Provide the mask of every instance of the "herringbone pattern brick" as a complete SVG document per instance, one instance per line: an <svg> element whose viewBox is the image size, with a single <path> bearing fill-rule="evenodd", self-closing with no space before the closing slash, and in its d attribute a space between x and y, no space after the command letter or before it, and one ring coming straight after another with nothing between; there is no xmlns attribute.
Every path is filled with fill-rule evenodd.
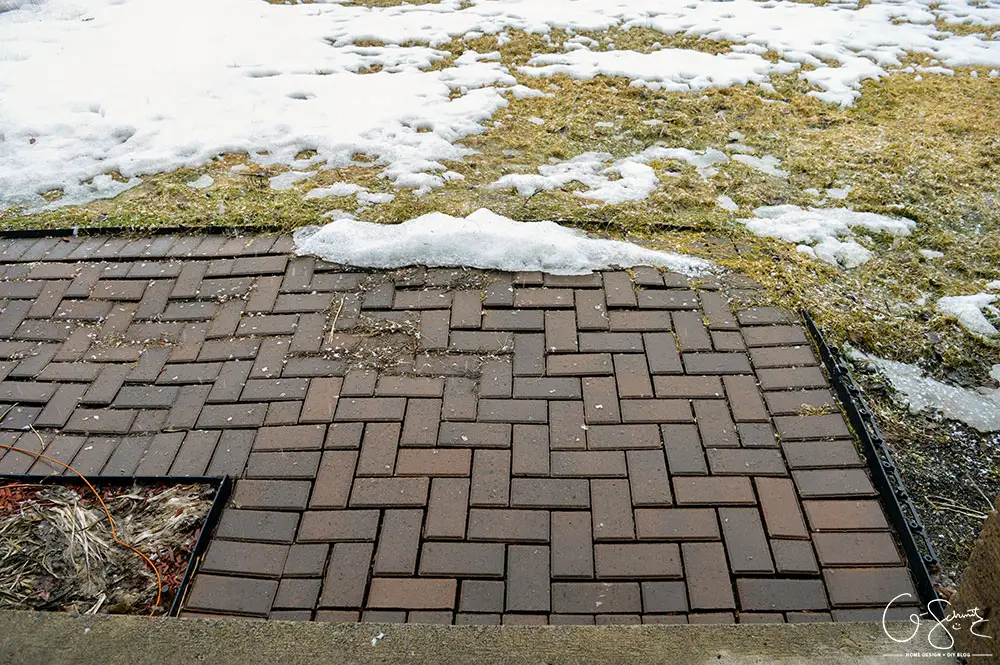
<svg viewBox="0 0 1000 665"><path fill-rule="evenodd" d="M573 623L825 620L877 608L912 585L847 427L795 316L777 307L733 308L723 281L697 282L649 268L573 277L416 268L386 272L354 270L290 254L290 238L263 235L255 238L179 237L130 244L117 239L0 240L0 443L40 450L89 474L233 475L238 483L186 601L191 612L337 621L373 620L460 623ZM47 463L12 451L0 456L0 474L50 473Z"/></svg>

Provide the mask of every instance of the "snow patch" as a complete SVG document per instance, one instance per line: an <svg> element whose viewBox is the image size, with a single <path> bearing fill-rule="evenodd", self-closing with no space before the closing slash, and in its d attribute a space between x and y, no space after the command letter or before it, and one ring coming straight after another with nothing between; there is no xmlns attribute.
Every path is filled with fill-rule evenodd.
<svg viewBox="0 0 1000 665"><path fill-rule="evenodd" d="M908 236L916 224L911 220L891 217L865 212L857 212L844 208L811 208L805 209L793 205L763 206L754 210L754 218L737 220L754 234L798 244L798 250L836 266L853 268L871 259L873 254L853 239L853 228L864 228L874 232L886 233L897 236Z"/></svg>
<svg viewBox="0 0 1000 665"><path fill-rule="evenodd" d="M519 222L481 208L464 219L440 213L431 213L397 225L383 225L344 218L321 227L307 227L294 233L296 252L301 255L312 255L334 263L373 268L395 268L416 264L440 267L462 266L510 271L540 271L564 275L587 274L594 270L641 265L654 265L691 275L704 274L712 268L709 262L690 256L652 250L625 242L591 238L582 232L561 226L553 222Z"/></svg>
<svg viewBox="0 0 1000 665"><path fill-rule="evenodd" d="M189 187L197 189L204 189L209 187L214 184L214 180L210 175L204 174L195 180L187 183Z"/></svg>
<svg viewBox="0 0 1000 665"><path fill-rule="evenodd" d="M799 66L788 63L774 64L757 55L741 53L712 54L688 49L663 49L649 53L621 50L592 51L582 47L565 53L535 55L527 65L519 68L520 72L534 77L564 75L577 79L591 79L599 75L632 78L631 86L673 92L685 92L762 82L774 71L788 72Z"/></svg>
<svg viewBox="0 0 1000 665"><path fill-rule="evenodd" d="M945 384L927 376L921 369L913 365L880 358L847 348L848 357L873 367L883 374L911 413L915 414L927 411L938 413L944 418L962 422L980 432L1000 432L1000 389L980 388L973 390ZM1000 364L992 368L991 376L1000 382Z"/></svg>
<svg viewBox="0 0 1000 665"><path fill-rule="evenodd" d="M728 211L733 212L737 211L739 207L732 198L726 195L719 195L716 200L716 204L720 207Z"/></svg>
<svg viewBox="0 0 1000 665"><path fill-rule="evenodd" d="M699 152L683 148L668 148L661 146L652 146L639 153L613 162L612 154L604 152L585 152L567 161L539 166L536 174L508 174L487 186L492 189L515 189L522 196L530 196L539 191L546 191L564 187L573 182L579 182L590 189L573 193L579 197L600 200L607 204L613 204L643 200L654 191L660 182L654 171L648 164L658 161L675 160L691 164L704 179L718 173L715 164L725 162L728 158L724 153L710 148Z"/></svg>
<svg viewBox="0 0 1000 665"><path fill-rule="evenodd" d="M944 257L944 253L939 251L927 249L919 249L918 252L926 259L930 260Z"/></svg>
<svg viewBox="0 0 1000 665"><path fill-rule="evenodd" d="M734 160L766 174L778 177L787 177L789 172L778 168L781 164L781 160L770 155L765 155L761 158L746 154L736 154L731 157Z"/></svg>
<svg viewBox="0 0 1000 665"><path fill-rule="evenodd" d="M1000 316L1000 311L991 304L1000 299L1000 295L984 293L962 296L951 296L939 298L935 307L940 313L953 316L958 319L960 325L972 334L987 337L992 337L1000 335L1000 331L990 322L984 314L984 310L988 311L995 316Z"/></svg>

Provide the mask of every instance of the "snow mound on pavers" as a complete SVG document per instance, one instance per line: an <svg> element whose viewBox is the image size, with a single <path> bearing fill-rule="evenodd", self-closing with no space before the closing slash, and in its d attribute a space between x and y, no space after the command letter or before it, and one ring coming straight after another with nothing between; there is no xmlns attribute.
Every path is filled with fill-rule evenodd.
<svg viewBox="0 0 1000 665"><path fill-rule="evenodd" d="M437 267L466 267L512 271L539 271L561 275L587 274L595 270L646 265L656 266L691 275L704 274L712 268L709 262L690 256L647 249L628 242L591 238L581 232L549 221L519 222L481 208L464 219L441 213L430 213L397 225L385 225L344 218L321 227L308 227L295 233L296 252L301 255L312 255L334 263L373 268L396 268L411 265L423 265Z"/></svg>

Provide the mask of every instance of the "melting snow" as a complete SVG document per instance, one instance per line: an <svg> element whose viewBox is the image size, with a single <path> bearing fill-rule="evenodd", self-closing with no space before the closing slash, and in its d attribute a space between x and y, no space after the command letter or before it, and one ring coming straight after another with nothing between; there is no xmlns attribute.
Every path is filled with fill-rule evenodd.
<svg viewBox="0 0 1000 665"><path fill-rule="evenodd" d="M919 413L927 410L938 412L945 418L960 421L981 432L991 432L1000 431L1000 388L979 388L974 390L948 385L926 376L922 370L915 366L872 356L853 349L848 349L848 355L854 360L868 364L879 370L884 375L912 413ZM1000 381L1000 365L993 367L992 377Z"/></svg>
<svg viewBox="0 0 1000 665"><path fill-rule="evenodd" d="M415 264L446 267L462 266L511 271L542 271L554 274L587 274L594 270L641 265L653 265L688 274L703 274L710 270L711 264L695 257L647 249L627 242L590 238L583 233L551 222L519 222L481 209L462 219L439 213L431 213L397 225L382 225L343 218L322 227L308 227L295 233L296 252L301 255L313 255L331 262L370 268L395 268Z"/></svg>
<svg viewBox="0 0 1000 665"><path fill-rule="evenodd" d="M195 180L186 184L191 187L197 189L204 189L209 187L214 183L214 179L206 174L201 176Z"/></svg>
<svg viewBox="0 0 1000 665"><path fill-rule="evenodd" d="M935 250L925 249L919 249L918 252L926 259L930 260L940 258L944 256L944 253Z"/></svg>
<svg viewBox="0 0 1000 665"><path fill-rule="evenodd" d="M789 172L778 168L782 162L778 158L768 155L759 158L751 155L743 154L735 154L731 159L742 163L754 169L769 175L780 177L785 177L789 175Z"/></svg>
<svg viewBox="0 0 1000 665"><path fill-rule="evenodd" d="M728 157L724 153L711 148L699 151L682 148L668 148L653 145L640 153L611 163L613 158L609 152L586 152L566 161L539 166L537 174L507 174L488 186L492 189L514 188L521 196L530 196L537 192L561 188L572 182L578 182L588 187L585 191L574 192L580 197L600 200L607 204L614 204L645 199L657 188L659 180L649 163L669 160L682 161L692 165L703 178L707 178L719 172L713 165L727 161ZM608 176L618 176L615 180Z"/></svg>
<svg viewBox="0 0 1000 665"><path fill-rule="evenodd" d="M842 208L823 209L819 208L804 209L793 205L759 207L753 211L755 218L738 220L756 235L775 238L792 243L799 243L798 250L832 264L852 268L868 261L874 254L853 240L852 228L862 227L874 232L880 232L898 236L907 236L916 225L912 220L888 217L868 212L857 212Z"/></svg>
<svg viewBox="0 0 1000 665"><path fill-rule="evenodd" d="M728 211L733 212L737 211L739 206L736 204L732 198L726 195L719 195L716 200L717 205L722 208Z"/></svg>
<svg viewBox="0 0 1000 665"><path fill-rule="evenodd" d="M984 314L984 310L988 311L995 316L1000 315L1000 310L991 304L1000 299L1000 295L985 293L973 294L975 295L941 297L935 305L938 312L956 317L960 325L971 333L986 337L992 337L1000 334L998 330L987 318Z"/></svg>

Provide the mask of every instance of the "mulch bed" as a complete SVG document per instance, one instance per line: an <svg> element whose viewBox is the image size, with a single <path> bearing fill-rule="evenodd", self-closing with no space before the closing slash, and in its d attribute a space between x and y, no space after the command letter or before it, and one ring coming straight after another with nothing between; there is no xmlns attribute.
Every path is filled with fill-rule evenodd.
<svg viewBox="0 0 1000 665"><path fill-rule="evenodd" d="M156 601L158 587L155 573L139 554L115 542L106 513L92 491L81 483L52 484L0 481L0 609L60 611L90 614L165 614L178 590L216 490L211 485L153 483L95 486L114 520L119 539L143 552L160 571L162 586L159 605Z"/></svg>

